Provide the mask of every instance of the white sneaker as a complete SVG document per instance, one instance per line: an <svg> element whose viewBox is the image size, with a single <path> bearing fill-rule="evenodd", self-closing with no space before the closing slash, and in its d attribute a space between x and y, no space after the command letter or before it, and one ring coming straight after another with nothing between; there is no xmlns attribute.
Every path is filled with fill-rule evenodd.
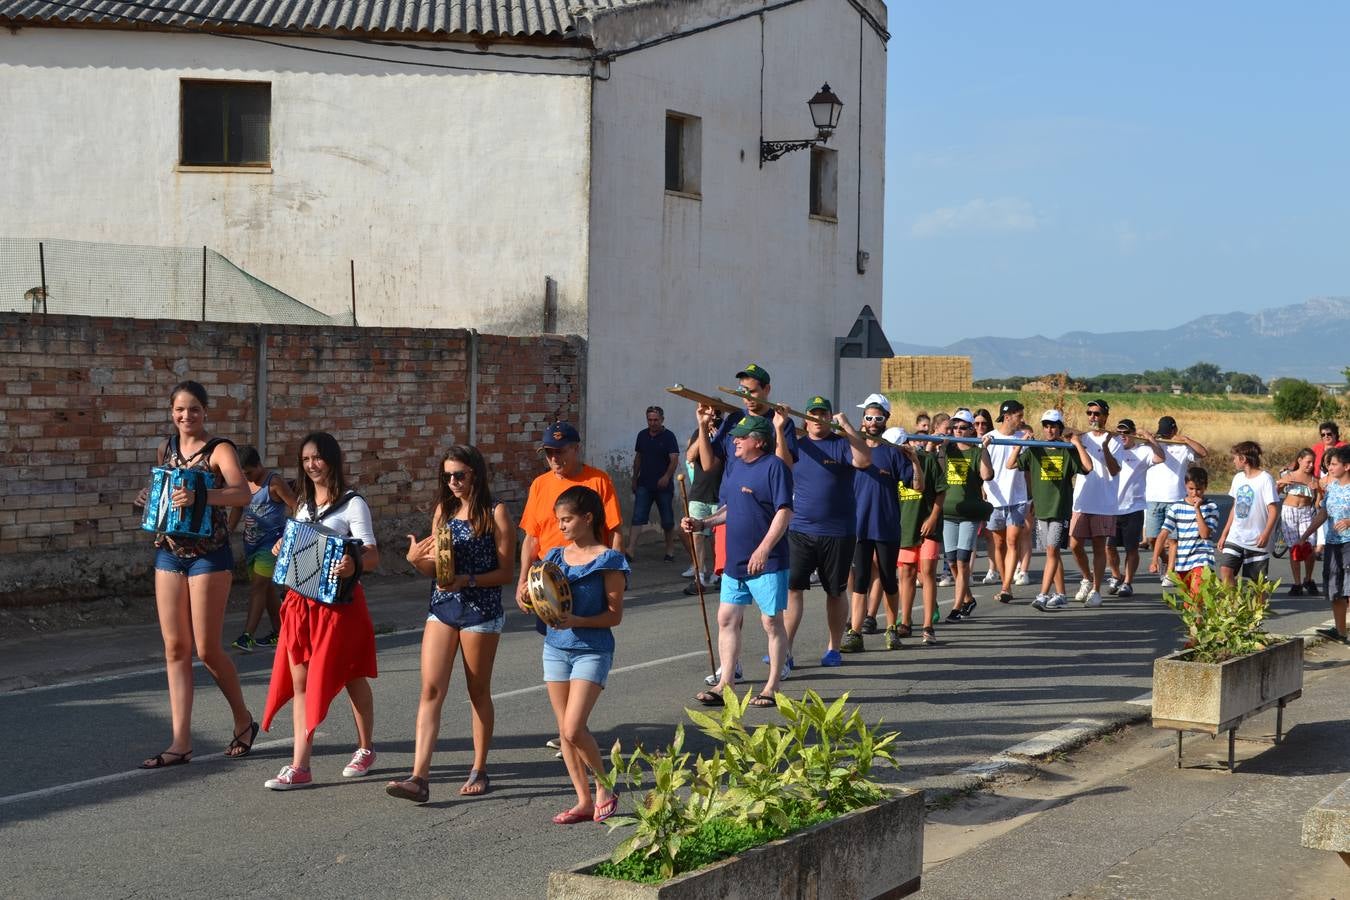
<svg viewBox="0 0 1350 900"><path fill-rule="evenodd" d="M941 587L949 587L955 584L953 577L949 575L944 575L937 580L937 585Z"/></svg>
<svg viewBox="0 0 1350 900"><path fill-rule="evenodd" d="M713 588L719 586L721 577L713 573L709 573L702 577L704 588Z"/></svg>
<svg viewBox="0 0 1350 900"><path fill-rule="evenodd" d="M790 665L785 662L780 673L780 682L787 680L792 670Z"/></svg>
<svg viewBox="0 0 1350 900"><path fill-rule="evenodd" d="M720 683L723 669L719 666L713 675L705 676L704 680L706 685L715 686ZM737 681L741 680L743 676L741 665L738 660L735 669L735 676Z"/></svg>
<svg viewBox="0 0 1350 900"><path fill-rule="evenodd" d="M1001 576L993 570L987 571L982 580L982 584L989 585L1001 582Z"/></svg>
<svg viewBox="0 0 1350 900"><path fill-rule="evenodd" d="M1064 594L1055 593L1049 597L1041 608L1044 611L1058 611L1067 608L1069 604L1067 599Z"/></svg>
<svg viewBox="0 0 1350 900"><path fill-rule="evenodd" d="M1085 580L1080 585L1075 595L1075 600L1079 602L1086 602L1088 598L1089 594L1093 593L1092 582Z"/></svg>
<svg viewBox="0 0 1350 900"><path fill-rule="evenodd" d="M1032 608L1043 610L1049 598L1045 593L1038 593L1031 604Z"/></svg>
<svg viewBox="0 0 1350 900"><path fill-rule="evenodd" d="M1030 582L1029 576L1023 571L1019 569L1015 573L1013 581L1015 585L1023 586L1028 585Z"/></svg>
<svg viewBox="0 0 1350 900"><path fill-rule="evenodd" d="M1096 591L1091 591L1085 601L1086 605L1089 607L1100 607L1103 602L1101 595Z"/></svg>
<svg viewBox="0 0 1350 900"><path fill-rule="evenodd" d="M685 578L693 578L695 570L692 563L688 568L681 573L680 577Z"/></svg>

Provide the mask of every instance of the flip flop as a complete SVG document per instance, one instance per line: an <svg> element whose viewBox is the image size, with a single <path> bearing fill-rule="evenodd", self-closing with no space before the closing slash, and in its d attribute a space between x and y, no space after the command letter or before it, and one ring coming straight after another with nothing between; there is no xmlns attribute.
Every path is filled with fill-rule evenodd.
<svg viewBox="0 0 1350 900"><path fill-rule="evenodd" d="M749 700L749 705L758 708L764 708L777 707L776 701L772 695L759 694Z"/></svg>
<svg viewBox="0 0 1350 900"><path fill-rule="evenodd" d="M487 772L482 770L472 768L466 781L459 790L460 795L465 796L481 796L485 795L490 791L491 783ZM481 789L477 791L466 791L467 788L481 784Z"/></svg>
<svg viewBox="0 0 1350 900"><path fill-rule="evenodd" d="M225 756L232 759L239 759L248 755L251 751L259 731L260 727L258 722L252 721L246 729L234 735L225 752ZM246 744L240 739L245 732L249 732L249 742Z"/></svg>
<svg viewBox="0 0 1350 900"><path fill-rule="evenodd" d="M697 701L706 706L720 707L725 705L723 696L719 693L708 691L701 691L694 697Z"/></svg>
<svg viewBox="0 0 1350 900"><path fill-rule="evenodd" d="M612 795L610 801L604 804L595 807L593 816L593 820L598 823L603 822L617 812L620 795L620 792L616 791Z"/></svg>
<svg viewBox="0 0 1350 900"><path fill-rule="evenodd" d="M193 750L189 750L181 753L166 750L146 760L138 766L142 769L157 769L190 763ZM166 760L165 757L173 757L173 760Z"/></svg>
<svg viewBox="0 0 1350 900"><path fill-rule="evenodd" d="M591 821L594 813L580 813L574 810L570 809L559 813L552 817L553 824L564 825L577 824L582 822Z"/></svg>

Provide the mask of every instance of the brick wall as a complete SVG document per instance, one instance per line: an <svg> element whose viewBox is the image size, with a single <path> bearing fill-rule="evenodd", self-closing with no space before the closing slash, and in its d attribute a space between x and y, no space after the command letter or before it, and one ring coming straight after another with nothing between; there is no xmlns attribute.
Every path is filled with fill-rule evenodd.
<svg viewBox="0 0 1350 900"><path fill-rule="evenodd" d="M183 378L199 380L212 395L207 424L212 433L256 446L260 352L267 413L266 462L294 478L300 438L310 430L330 430L340 441L349 475L372 506L387 569L402 563L403 536L409 529L424 532L437 461L447 445L469 439L470 334L463 330L367 329L215 323L4 314L0 318L0 604L29 603L118 591L150 569L149 535L141 531L132 500L145 484L159 442L171 432L168 390ZM494 490L518 515L531 479L543 469L534 447L544 426L558 416L580 421L585 352L579 339L554 336L511 337L480 335L477 342L478 398L476 442L492 466Z"/></svg>

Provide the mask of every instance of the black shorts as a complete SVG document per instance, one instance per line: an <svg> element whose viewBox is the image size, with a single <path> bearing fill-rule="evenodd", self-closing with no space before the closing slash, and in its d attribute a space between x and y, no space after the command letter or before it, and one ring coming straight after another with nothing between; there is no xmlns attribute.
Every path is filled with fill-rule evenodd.
<svg viewBox="0 0 1350 900"><path fill-rule="evenodd" d="M1266 575L1270 559L1269 552L1263 549L1256 550L1225 542L1218 556L1218 561L1221 568L1236 571L1244 579L1253 580L1259 575Z"/></svg>
<svg viewBox="0 0 1350 900"><path fill-rule="evenodd" d="M1350 543L1323 544L1323 579L1325 593L1329 600L1345 599L1350 591L1347 585L1347 569L1350 565Z"/></svg>
<svg viewBox="0 0 1350 900"><path fill-rule="evenodd" d="M1143 536L1145 513L1144 509L1129 513L1116 515L1116 533L1108 538L1108 545L1112 547L1122 547L1127 550L1138 548Z"/></svg>
<svg viewBox="0 0 1350 900"><path fill-rule="evenodd" d="M829 596L842 597L846 594L849 570L852 559L855 540L854 536L816 536L789 530L790 566L788 586L790 590L803 591L810 587L810 578L812 571L818 573L822 587Z"/></svg>
<svg viewBox="0 0 1350 900"><path fill-rule="evenodd" d="M854 591L863 594L867 593L871 584L874 558L878 561L878 574L883 591L887 594L895 594L898 590L898 579L897 572L899 545L896 541L883 541L858 538L855 544L853 553L852 568Z"/></svg>

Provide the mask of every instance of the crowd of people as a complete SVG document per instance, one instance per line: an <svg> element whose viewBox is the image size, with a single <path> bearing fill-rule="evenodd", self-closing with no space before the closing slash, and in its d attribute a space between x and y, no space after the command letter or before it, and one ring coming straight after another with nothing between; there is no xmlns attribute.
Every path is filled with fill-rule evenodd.
<svg viewBox="0 0 1350 900"><path fill-rule="evenodd" d="M767 709L792 671L809 588L818 582L825 596L825 649L819 664L831 668L864 648L864 635L882 634L885 650L899 649L917 630L923 645L937 644L938 586L955 588L945 621L957 623L977 613L971 586L980 538L985 538L995 601L1012 604L1016 587L1028 584L1034 530L1046 555L1041 585L1030 605L1047 613L1067 608L1065 549L1083 574L1075 599L1093 609L1107 596L1130 596L1144 548L1151 572L1174 573L1187 585L1216 564L1226 580L1264 573L1277 532L1289 550L1295 593L1317 592L1312 566L1319 552L1335 623L1325 635L1346 641L1346 568L1350 538L1350 453L1333 422L1322 424L1322 443L1301 453L1276 479L1262 469L1262 448L1248 441L1233 446L1232 509L1222 527L1201 465L1208 451L1165 415L1152 433L1123 418L1112 429L1106 400L1088 402L1086 428L1072 428L1057 408L1044 411L1035 440L1020 402L918 418L911 433L891 423L891 401L876 392L859 404L859 426L821 394L807 398L800 436L793 415L772 400L770 372L752 363L737 373L745 407L701 402L683 451L655 405L635 443L629 550L657 506L666 562L674 562L677 525L693 549L687 594L716 590L718 667L696 699L716 706L744 675L741 632L747 610L756 608L767 637L766 676L749 705ZM243 758L290 702L294 741L291 761L264 785L276 791L310 786L313 737L339 693L347 692L359 743L341 775L364 777L375 763L373 678L378 675L374 631L359 576L381 562L370 508L347 476L338 439L317 430L300 441L294 484L263 466L257 451L209 434L206 389L188 380L171 391L172 435L157 449L158 466L208 471L214 484L201 499L179 487L170 499L180 509L205 499L214 525L208 537L155 536L155 594L164 643L172 726L170 745L140 765L162 769L191 761L192 655L194 648L230 705L235 727L225 755ZM532 614L529 573L537 561L552 564L569 585L573 604L554 625L534 620L542 639L541 668L558 732L551 745L567 767L577 802L553 818L559 824L604 820L616 811L619 796L594 778L603 763L587 723L609 677L630 569L618 496L609 474L582 462L578 430L561 421L547 427L539 444L548 469L532 482L519 523L493 495L484 456L473 446L453 445L439 460L427 536L408 535L407 562L432 583L423 635L412 772L385 786L390 796L425 803L443 704L456 658L461 659L473 718L473 764L459 794L478 797L490 791L488 756L495 724L490 679L506 615L502 591L514 583L517 608ZM324 604L290 590L278 601L272 581L287 519L315 523L357 542L335 571L355 584L346 603ZM261 724L250 711L220 636L234 565L228 534L241 523L250 585L248 619L235 648L277 647ZM438 534L454 544L454 575L447 583L436 579ZM687 515L675 520L674 485L680 484ZM253 638L266 612L272 634Z"/></svg>

